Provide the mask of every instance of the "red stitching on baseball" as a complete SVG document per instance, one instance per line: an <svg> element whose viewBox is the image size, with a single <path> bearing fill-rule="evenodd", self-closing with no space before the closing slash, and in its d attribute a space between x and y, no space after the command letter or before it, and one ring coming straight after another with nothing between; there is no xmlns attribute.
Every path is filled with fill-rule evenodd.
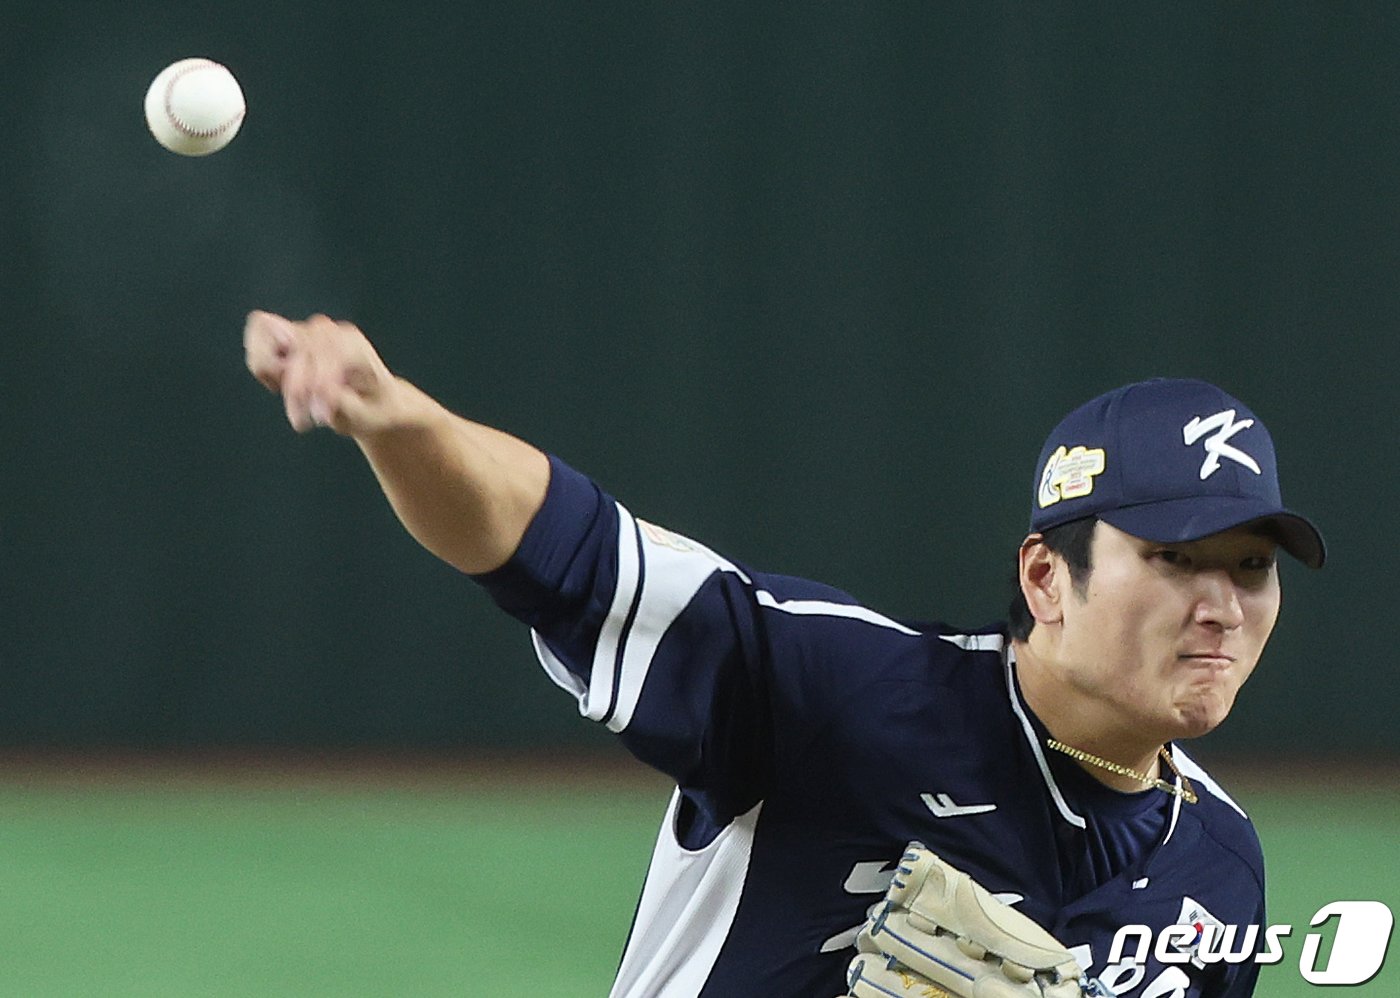
<svg viewBox="0 0 1400 998"><path fill-rule="evenodd" d="M163 104L169 122L179 131L189 137L196 138L213 138L241 122L246 113L246 108L240 110L232 118L210 129L193 129L175 114L172 104L174 85L182 78L189 73L213 67L219 69L219 64L207 59L197 59L171 76L166 85Z"/></svg>

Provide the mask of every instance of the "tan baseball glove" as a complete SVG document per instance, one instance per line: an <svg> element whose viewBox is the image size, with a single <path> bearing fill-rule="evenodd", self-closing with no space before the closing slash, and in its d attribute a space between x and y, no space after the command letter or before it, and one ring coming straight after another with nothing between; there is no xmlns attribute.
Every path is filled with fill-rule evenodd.
<svg viewBox="0 0 1400 998"><path fill-rule="evenodd" d="M868 921L857 940L858 954L849 966L847 995L867 998L1113 998L1098 982L1087 980L1071 953L1036 922L994 898L968 875L947 863L916 841L907 848L882 908Z"/></svg>

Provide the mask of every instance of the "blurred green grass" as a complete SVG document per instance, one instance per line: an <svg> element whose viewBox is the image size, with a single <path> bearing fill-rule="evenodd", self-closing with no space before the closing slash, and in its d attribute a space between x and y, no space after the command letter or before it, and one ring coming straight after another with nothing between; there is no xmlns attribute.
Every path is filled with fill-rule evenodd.
<svg viewBox="0 0 1400 998"><path fill-rule="evenodd" d="M1400 956L1396 956L1393 935L1390 954L1379 974L1367 984L1339 989L1306 984L1298 970L1304 937L1313 931L1325 937L1318 960L1326 960L1335 924L1312 929L1309 921L1322 906L1334 900L1379 900L1388 904L1393 913L1400 913L1400 796L1391 779L1368 791L1346 782L1333 789L1320 782L1307 792L1259 791L1238 798L1254 820L1265 849L1269 923L1293 925L1294 933L1284 943L1286 957L1279 965L1262 968L1257 998L1316 998L1335 993L1368 998L1400 996Z"/></svg>
<svg viewBox="0 0 1400 998"><path fill-rule="evenodd" d="M370 789L224 789L200 786L163 790L91 787L0 789L0 996L48 996L266 996L605 995L616 967L666 798L654 790L564 789L546 795L477 787L456 793Z"/></svg>
<svg viewBox="0 0 1400 998"><path fill-rule="evenodd" d="M550 995L554 998L593 998L606 995L627 930L668 791L654 780L512 784L479 780L404 786L302 780L279 786L110 780L73 783L48 780L0 784L0 995L37 997ZM1283 964L1263 970L1259 998L1314 998L1326 992L1303 983L1296 966L1308 920L1320 905L1338 899L1375 898L1400 908L1400 804L1388 787L1384 793L1253 793L1247 798L1269 855L1271 921L1295 924ZM1400 974L1389 966L1370 984L1346 990L1349 996L1396 995Z"/></svg>

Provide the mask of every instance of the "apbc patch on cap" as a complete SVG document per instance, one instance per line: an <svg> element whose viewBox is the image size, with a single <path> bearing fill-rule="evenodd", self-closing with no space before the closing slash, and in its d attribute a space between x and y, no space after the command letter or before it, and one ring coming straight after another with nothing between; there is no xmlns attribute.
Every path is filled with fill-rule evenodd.
<svg viewBox="0 0 1400 998"><path fill-rule="evenodd" d="M1041 476L1038 492L1038 501L1041 508L1046 508L1064 500L1079 498L1089 495L1093 490L1095 476L1103 473L1106 466L1105 451L1100 448L1089 449L1081 445L1067 449L1061 444L1049 457Z"/></svg>

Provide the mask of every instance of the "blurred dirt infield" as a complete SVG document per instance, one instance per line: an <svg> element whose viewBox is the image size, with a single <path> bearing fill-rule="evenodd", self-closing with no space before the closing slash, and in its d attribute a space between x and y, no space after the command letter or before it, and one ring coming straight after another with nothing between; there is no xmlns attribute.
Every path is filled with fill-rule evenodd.
<svg viewBox="0 0 1400 998"><path fill-rule="evenodd" d="M1400 785L1400 758L1362 757L1245 757L1217 760L1203 759L1186 743L1185 747L1212 775L1228 793L1246 795L1257 793L1298 793L1313 796L1326 796L1333 793L1362 794L1373 792L1394 793L1394 788Z"/></svg>
<svg viewBox="0 0 1400 998"><path fill-rule="evenodd" d="M177 786L264 789L331 787L449 792L460 789L514 787L525 789L577 785L666 792L672 782L632 759L621 750L561 749L557 753L539 752L491 753L460 753L356 750L344 751L284 750L143 752L131 751L0 751L0 784L15 786Z"/></svg>
<svg viewBox="0 0 1400 998"><path fill-rule="evenodd" d="M303 786L448 791L461 788L514 786L523 788L580 785L666 791L673 781L634 760L620 749L565 748L554 751L504 752L454 752L394 750L291 750L139 751L123 750L79 751L0 750L0 784L59 786L139 785L280 788ZM1205 760L1206 769L1232 794L1296 792L1323 796L1336 793L1394 792L1400 784L1400 758L1268 758Z"/></svg>

